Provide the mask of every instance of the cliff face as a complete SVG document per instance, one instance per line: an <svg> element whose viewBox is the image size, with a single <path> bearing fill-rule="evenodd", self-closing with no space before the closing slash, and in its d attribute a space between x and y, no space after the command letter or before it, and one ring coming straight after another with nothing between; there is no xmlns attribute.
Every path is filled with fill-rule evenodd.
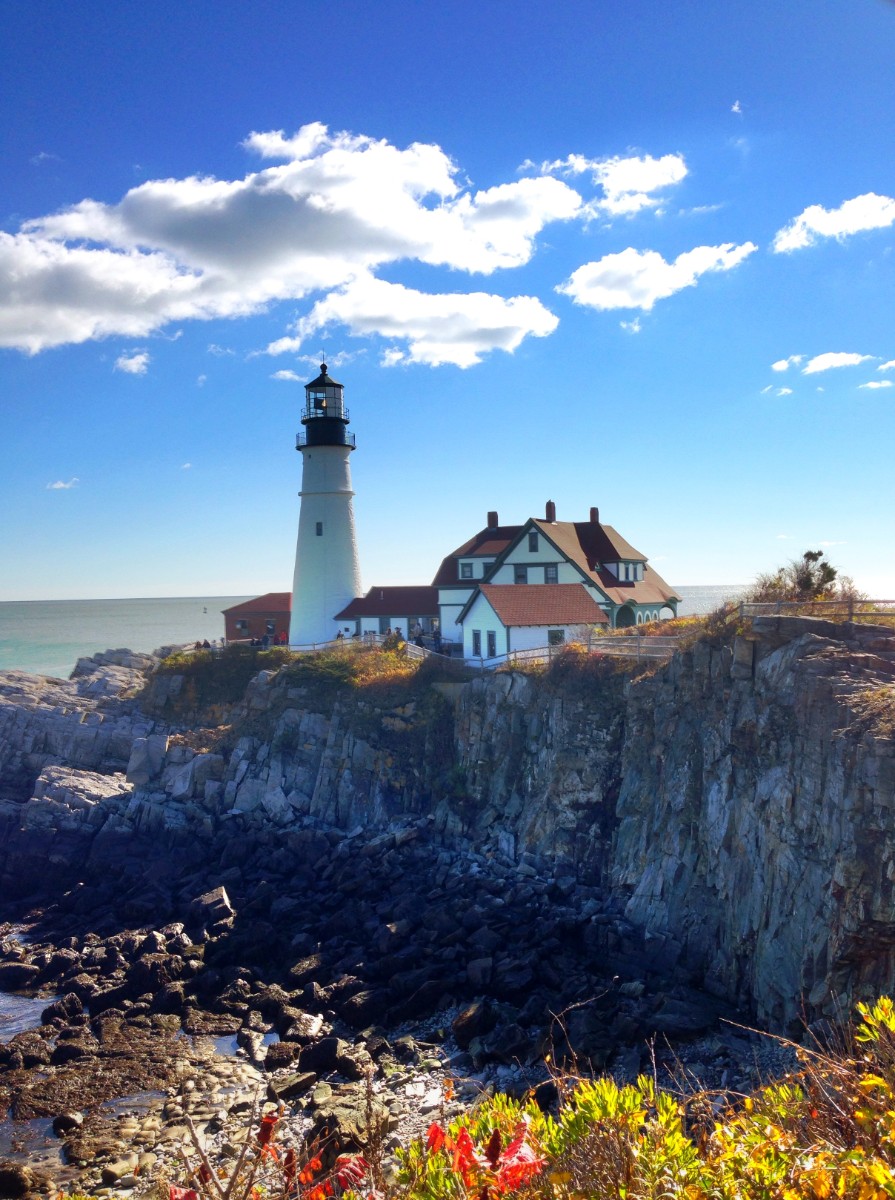
<svg viewBox="0 0 895 1200"><path fill-rule="evenodd" d="M895 671L895 639L880 630L846 628L789 618L756 620L753 641L737 643L736 653L703 645L674 659L665 671L629 689L612 877L615 886L632 890L626 913L639 926L670 939L711 990L752 999L761 1019L779 1027L808 1012L848 1012L852 1000L892 988L895 921L892 881L895 871L895 744L861 715L865 692L890 689Z"/></svg>
<svg viewBox="0 0 895 1200"><path fill-rule="evenodd" d="M781 1027L799 1015L803 1002L813 1015L891 985L895 939L895 742L862 714L862 692L888 687L895 672L895 640L882 631L783 619L760 621L732 647L702 642L644 679L613 675L557 690L530 676L502 674L464 684L437 684L396 706L344 694L324 704L272 672L255 677L237 714L246 732L232 745L179 737L127 698L141 677L133 668L104 664L72 683L29 685L19 676L0 677L0 885L6 894L45 883L48 861L66 882L93 870L168 869L202 860L212 870L243 860L297 862L322 829L376 833L425 817L434 839L473 851L476 871L491 861L530 877L547 872L564 888L597 883L614 890L662 971L675 967L721 996L752 1006L761 1020ZM171 682L155 677L155 705Z"/></svg>

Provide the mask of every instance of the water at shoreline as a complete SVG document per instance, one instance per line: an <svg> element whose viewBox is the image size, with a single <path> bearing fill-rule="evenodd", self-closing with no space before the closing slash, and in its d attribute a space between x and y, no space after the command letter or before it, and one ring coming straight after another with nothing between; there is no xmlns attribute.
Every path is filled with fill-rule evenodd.
<svg viewBox="0 0 895 1200"><path fill-rule="evenodd" d="M113 648L127 648L135 651L150 652L163 645L219 640L224 634L223 610L250 597L213 596L134 599L0 602L0 670L16 669L59 678L68 678L78 658Z"/></svg>
<svg viewBox="0 0 895 1200"><path fill-rule="evenodd" d="M60 678L68 678L78 658L116 647L149 653L163 645L186 644L205 639L215 641L225 634L222 610L249 598L247 596L138 599L0 602L0 670L17 670ZM745 585L679 586L681 616L708 613L728 599L735 598Z"/></svg>

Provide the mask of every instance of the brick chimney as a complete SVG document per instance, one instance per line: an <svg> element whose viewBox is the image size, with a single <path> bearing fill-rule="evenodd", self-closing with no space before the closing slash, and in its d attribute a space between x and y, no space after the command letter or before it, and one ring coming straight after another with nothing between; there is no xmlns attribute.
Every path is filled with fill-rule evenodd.
<svg viewBox="0 0 895 1200"><path fill-rule="evenodd" d="M493 530L497 528L499 524L498 517L498 513L495 511L489 511L487 514L487 527L489 530Z"/></svg>
<svg viewBox="0 0 895 1200"><path fill-rule="evenodd" d="M555 503L551 500L546 501L545 516L545 520L550 523L556 523L556 510Z"/></svg>
<svg viewBox="0 0 895 1200"><path fill-rule="evenodd" d="M599 508L591 506L590 511L590 523L595 524L599 524Z"/></svg>

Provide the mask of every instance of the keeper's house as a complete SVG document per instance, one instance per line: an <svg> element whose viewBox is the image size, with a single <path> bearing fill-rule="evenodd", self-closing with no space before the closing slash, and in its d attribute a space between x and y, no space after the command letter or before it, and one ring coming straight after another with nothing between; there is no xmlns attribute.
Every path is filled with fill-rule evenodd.
<svg viewBox="0 0 895 1200"><path fill-rule="evenodd" d="M544 520L532 518L521 526L501 526L495 512L488 513L488 525L443 560L433 584L438 588L440 627L445 640L462 643L464 658L493 658L518 650L561 644L581 635L583 629L630 627L676 615L680 597L648 564L646 556L634 548L611 527L600 522L598 509L592 507L588 522L558 522L554 503L548 500Z"/></svg>

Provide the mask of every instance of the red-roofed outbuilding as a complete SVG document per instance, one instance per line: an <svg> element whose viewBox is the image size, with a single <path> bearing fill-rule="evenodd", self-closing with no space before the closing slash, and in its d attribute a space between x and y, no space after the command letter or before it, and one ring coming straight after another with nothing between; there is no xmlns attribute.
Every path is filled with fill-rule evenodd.
<svg viewBox="0 0 895 1200"><path fill-rule="evenodd" d="M292 594L278 592L265 594L233 606L222 612L225 618L225 636L228 642L244 640L261 639L266 635L275 643L288 641Z"/></svg>

